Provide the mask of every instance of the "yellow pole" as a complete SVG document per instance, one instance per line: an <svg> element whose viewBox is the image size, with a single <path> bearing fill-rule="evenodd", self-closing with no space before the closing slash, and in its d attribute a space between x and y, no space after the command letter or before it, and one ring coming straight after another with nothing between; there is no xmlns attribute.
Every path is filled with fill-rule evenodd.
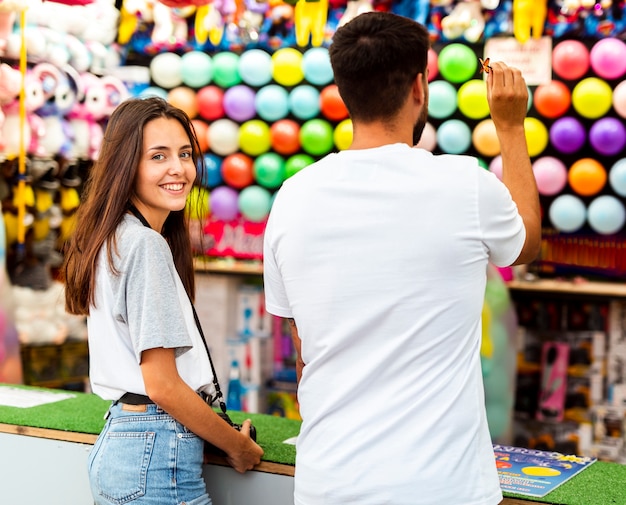
<svg viewBox="0 0 626 505"><path fill-rule="evenodd" d="M17 228L17 247L18 257L24 253L25 238L26 232L25 225L26 207L25 202L26 182L26 150L24 134L26 123L25 94L25 86L27 67L27 56L25 30L25 9L21 9L20 14L21 44L20 55L20 70L22 83L19 98L19 121L20 135L18 161L18 175L17 198L18 205Z"/></svg>

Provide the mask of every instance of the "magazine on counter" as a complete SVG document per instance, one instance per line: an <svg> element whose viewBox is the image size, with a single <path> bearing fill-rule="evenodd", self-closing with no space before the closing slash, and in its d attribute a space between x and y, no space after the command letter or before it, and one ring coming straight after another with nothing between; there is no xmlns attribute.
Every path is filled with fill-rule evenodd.
<svg viewBox="0 0 626 505"><path fill-rule="evenodd" d="M493 444L500 484L502 491L526 496L539 497L544 496L595 462L598 458L585 457L573 455L567 455L556 452L545 451Z"/></svg>

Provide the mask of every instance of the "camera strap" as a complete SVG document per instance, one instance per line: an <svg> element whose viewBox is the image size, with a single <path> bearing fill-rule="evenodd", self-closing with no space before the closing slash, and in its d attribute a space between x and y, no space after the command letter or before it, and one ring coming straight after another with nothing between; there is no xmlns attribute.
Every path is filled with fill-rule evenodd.
<svg viewBox="0 0 626 505"><path fill-rule="evenodd" d="M211 406L217 401L219 401L218 405L223 414L226 415L226 405L223 399L223 395L217 377L216 371L201 325L200 321L193 302L189 293L187 293L189 298L196 326L198 330L206 351L209 361L213 377L213 383L215 390L215 395L201 394L207 403ZM132 204L130 204L128 210L146 227L151 228L150 224L137 208Z"/></svg>

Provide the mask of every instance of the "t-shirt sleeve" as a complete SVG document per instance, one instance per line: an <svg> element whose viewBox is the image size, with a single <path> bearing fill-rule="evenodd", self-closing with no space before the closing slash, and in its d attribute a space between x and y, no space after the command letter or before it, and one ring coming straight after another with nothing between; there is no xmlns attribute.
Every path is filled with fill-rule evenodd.
<svg viewBox="0 0 626 505"><path fill-rule="evenodd" d="M267 224L264 236L263 269L265 301L265 305L267 312L280 317L288 318L293 317L288 301L284 284L280 272L274 250L275 246L274 239L274 226L271 214Z"/></svg>
<svg viewBox="0 0 626 505"><path fill-rule="evenodd" d="M480 224L484 243L487 248L490 261L499 267L510 266L518 257L522 250L526 236L526 230L522 219L507 187L492 173L480 169L478 179L478 200Z"/></svg>
<svg viewBox="0 0 626 505"><path fill-rule="evenodd" d="M142 230L136 230L136 235L122 256L121 275L121 283L118 295L119 314L126 319L137 359L140 363L141 351L153 348L175 348L177 357L191 348L192 341L187 329L176 280L177 274L168 245L159 234Z"/></svg>

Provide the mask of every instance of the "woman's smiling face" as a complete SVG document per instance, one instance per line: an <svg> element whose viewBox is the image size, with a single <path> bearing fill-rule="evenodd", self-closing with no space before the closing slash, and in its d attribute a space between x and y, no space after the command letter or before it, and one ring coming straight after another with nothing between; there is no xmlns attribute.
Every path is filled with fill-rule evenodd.
<svg viewBox="0 0 626 505"><path fill-rule="evenodd" d="M186 200L196 178L196 168L192 154L192 146L189 138L183 127L177 120L161 117L146 123L143 134L143 149L135 183L135 195L132 202L148 221L153 229L160 231L170 212L181 210L185 207Z"/></svg>

